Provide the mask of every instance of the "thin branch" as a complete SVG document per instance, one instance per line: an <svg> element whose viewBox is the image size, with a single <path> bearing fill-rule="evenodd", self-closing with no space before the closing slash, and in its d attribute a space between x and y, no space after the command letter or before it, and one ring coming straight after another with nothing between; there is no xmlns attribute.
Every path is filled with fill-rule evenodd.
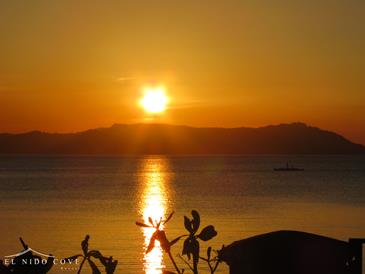
<svg viewBox="0 0 365 274"><path fill-rule="evenodd" d="M190 270L194 272L194 268L179 254L178 253L178 257L190 268Z"/></svg>
<svg viewBox="0 0 365 274"><path fill-rule="evenodd" d="M81 263L78 271L77 274L80 274L83 266L87 258L86 258L84 255L83 260Z"/></svg>
<svg viewBox="0 0 365 274"><path fill-rule="evenodd" d="M218 267L218 265L221 263L219 262L221 261L217 260L215 265L213 273L215 272Z"/></svg>
<svg viewBox="0 0 365 274"><path fill-rule="evenodd" d="M171 252L167 252L169 256L169 257L173 264L175 268L178 273L179 274L181 274L181 272L176 263L171 254Z"/></svg>

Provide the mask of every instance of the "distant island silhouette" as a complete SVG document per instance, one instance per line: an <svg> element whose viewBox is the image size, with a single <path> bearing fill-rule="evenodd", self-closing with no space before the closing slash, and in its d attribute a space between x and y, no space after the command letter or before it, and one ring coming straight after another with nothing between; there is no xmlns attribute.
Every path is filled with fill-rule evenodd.
<svg viewBox="0 0 365 274"><path fill-rule="evenodd" d="M253 128L244 127L234 128L201 128L185 126L161 124L116 124L108 128L98 128L76 133L49 133L37 131L19 134L12 134L6 133L0 134L0 153L5 154L118 154L122 155L163 154L195 154L317 154L365 154L365 146L356 144L337 134L301 123L292 123Z"/></svg>

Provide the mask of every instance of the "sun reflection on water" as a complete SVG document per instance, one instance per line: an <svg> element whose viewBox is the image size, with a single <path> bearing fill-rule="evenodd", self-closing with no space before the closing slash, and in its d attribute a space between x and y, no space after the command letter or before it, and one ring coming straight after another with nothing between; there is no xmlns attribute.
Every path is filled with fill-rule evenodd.
<svg viewBox="0 0 365 274"><path fill-rule="evenodd" d="M154 220L159 221L160 219L165 217L168 205L168 190L166 186L168 178L166 174L167 160L162 158L148 158L143 160L142 166L143 178L143 183L142 181L143 189L140 201L140 212L143 217L145 223L149 223L148 218L150 217ZM165 266L163 260L163 252L158 242L156 242L155 248L149 253L144 255L144 270L146 274L161 274L162 270ZM143 228L144 240L144 250L146 250L154 230L149 228ZM163 230L163 225L160 226Z"/></svg>

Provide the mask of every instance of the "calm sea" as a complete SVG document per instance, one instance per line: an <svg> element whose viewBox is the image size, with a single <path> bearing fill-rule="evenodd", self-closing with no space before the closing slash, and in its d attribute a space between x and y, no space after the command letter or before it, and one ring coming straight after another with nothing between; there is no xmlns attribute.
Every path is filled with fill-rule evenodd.
<svg viewBox="0 0 365 274"><path fill-rule="evenodd" d="M193 208L201 213L202 226L213 224L219 233L214 240L202 244L203 255L208 245L217 249L234 241L257 234L282 229L302 230L342 239L353 237L365 237L365 156L255 156L179 157L159 156L137 157L112 157L90 156L81 157L47 156L0 156L0 258L23 250L18 239L21 235L28 245L38 251L52 254L59 258L81 253L80 243L86 234L90 234L90 248L99 250L106 256L112 255L119 263L116 273L144 274L160 273L165 266L172 270L170 263L158 247L146 256L145 249L152 231L135 226L136 220L147 220L148 216L157 219L175 210L175 215L165 227L168 237L172 239L184 233L183 216L189 215ZM287 162L306 170L301 172L274 172L272 168L284 166ZM57 264L49 273L76 273L76 270L62 270ZM181 252L181 243L173 247L172 253L176 255ZM218 273L228 273L228 268L222 264ZM183 262L177 258L177 263L183 267ZM86 269L82 273L91 273Z"/></svg>

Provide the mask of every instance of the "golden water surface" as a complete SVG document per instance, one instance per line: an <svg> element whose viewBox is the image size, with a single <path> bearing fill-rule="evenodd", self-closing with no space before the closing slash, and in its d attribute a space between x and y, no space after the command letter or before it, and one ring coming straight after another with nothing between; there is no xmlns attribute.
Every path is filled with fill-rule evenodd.
<svg viewBox="0 0 365 274"><path fill-rule="evenodd" d="M143 217L144 223L149 224L149 216L155 221L158 221L167 215L167 204L169 200L169 194L167 186L168 182L168 176L163 171L167 165L167 160L160 158L157 159L153 158L148 158L143 160L142 167L144 176L142 186L143 184L143 189L140 201L140 213ZM163 252L158 241L156 241L155 248L149 253L144 255L144 269L146 274L157 274L162 273L162 270L165 266L163 260ZM153 228L143 228L145 251L147 248L154 230ZM159 227L163 230L163 224Z"/></svg>

